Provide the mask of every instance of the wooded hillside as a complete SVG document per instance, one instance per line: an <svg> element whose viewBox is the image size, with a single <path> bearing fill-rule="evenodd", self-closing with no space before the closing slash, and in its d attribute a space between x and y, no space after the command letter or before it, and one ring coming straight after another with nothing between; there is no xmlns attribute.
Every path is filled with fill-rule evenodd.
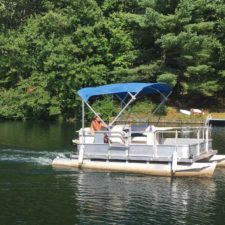
<svg viewBox="0 0 225 225"><path fill-rule="evenodd" d="M67 117L72 117L80 106L80 100L76 94L77 90L82 87L119 82L130 82L134 81L149 82L163 81L174 85L173 104L180 104L187 99L193 102L203 103L208 99L213 103L225 97L225 4L223 0L56 0L0 0L0 118L54 118L60 115Z"/></svg>

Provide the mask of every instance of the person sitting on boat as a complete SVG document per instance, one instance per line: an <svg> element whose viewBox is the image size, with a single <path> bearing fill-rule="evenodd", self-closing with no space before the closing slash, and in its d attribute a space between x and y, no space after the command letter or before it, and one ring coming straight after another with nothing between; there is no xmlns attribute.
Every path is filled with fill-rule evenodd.
<svg viewBox="0 0 225 225"><path fill-rule="evenodd" d="M99 114L95 115L91 122L90 131L93 136L95 134L93 133L97 131L101 131L102 128L107 128L107 127L102 121L100 118L101 114L97 113ZM108 136L105 132L104 134L104 142L107 143L108 143Z"/></svg>
<svg viewBox="0 0 225 225"><path fill-rule="evenodd" d="M100 130L104 127L106 127L103 123L100 118L100 116L102 115L98 114L94 116L91 122L90 130L92 135L93 135L95 131L102 131Z"/></svg>

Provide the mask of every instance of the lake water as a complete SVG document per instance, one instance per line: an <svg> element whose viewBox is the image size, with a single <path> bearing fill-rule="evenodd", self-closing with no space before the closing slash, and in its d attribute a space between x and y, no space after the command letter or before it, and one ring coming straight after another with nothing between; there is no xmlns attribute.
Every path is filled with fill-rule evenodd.
<svg viewBox="0 0 225 225"><path fill-rule="evenodd" d="M96 172L73 169L55 169L51 167L51 161L58 155L68 155L74 150L71 141L75 134L76 126L72 123L34 122L7 122L0 122L0 225L52 225L99 224L174 224L200 224L204 225L219 224L225 224L225 169L217 169L213 178L177 178L157 177L131 174ZM225 154L225 128L212 127L213 147L218 150L220 154Z"/></svg>

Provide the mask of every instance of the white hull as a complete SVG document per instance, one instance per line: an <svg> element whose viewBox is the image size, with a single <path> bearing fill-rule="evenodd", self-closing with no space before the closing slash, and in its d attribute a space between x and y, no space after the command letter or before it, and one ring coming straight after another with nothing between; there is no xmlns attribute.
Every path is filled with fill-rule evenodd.
<svg viewBox="0 0 225 225"><path fill-rule="evenodd" d="M61 158L57 158L53 160L52 165L56 167L70 167L96 170L120 172L137 173L158 176L196 176L211 177L213 174L216 166L216 162L204 163L181 164L177 164L174 173L172 170L171 163L144 163L112 162L92 161L88 160L84 160L82 164L79 164L77 159Z"/></svg>
<svg viewBox="0 0 225 225"><path fill-rule="evenodd" d="M225 155L216 155L212 156L209 160L209 162L217 162L217 167L225 167Z"/></svg>

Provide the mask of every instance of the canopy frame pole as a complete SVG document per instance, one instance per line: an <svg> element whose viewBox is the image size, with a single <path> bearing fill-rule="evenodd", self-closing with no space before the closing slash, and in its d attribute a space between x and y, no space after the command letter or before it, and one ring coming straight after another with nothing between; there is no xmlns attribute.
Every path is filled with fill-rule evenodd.
<svg viewBox="0 0 225 225"><path fill-rule="evenodd" d="M85 102L85 103L89 108L95 115L95 116L99 117L102 123L107 127L109 126L105 123L105 122L98 114L88 103L89 102Z"/></svg>
<svg viewBox="0 0 225 225"><path fill-rule="evenodd" d="M125 99L126 99L128 95L129 97L129 93L127 93L124 99L123 99L118 96L117 95L118 98L121 102L121 109L123 105L126 105ZM136 115L134 114L133 116L139 121L142 119L140 118Z"/></svg>
<svg viewBox="0 0 225 225"><path fill-rule="evenodd" d="M129 92L128 93L131 97L131 98L128 103L123 107L125 108L122 108L122 109L114 119L109 125L110 126L112 126L115 122L120 116L124 111L132 102L136 100L136 96L140 93L138 92L134 95Z"/></svg>
<svg viewBox="0 0 225 225"><path fill-rule="evenodd" d="M84 127L85 113L85 105L83 99L82 101L82 143L85 143L85 134Z"/></svg>
<svg viewBox="0 0 225 225"><path fill-rule="evenodd" d="M168 98L172 93L172 92L171 90L167 96L166 96L162 93L156 89L151 87L148 87L152 89L153 89L160 94L161 97L162 95L163 99L161 102L151 114L150 112L150 115L154 115L158 110L166 101ZM149 117L148 115L147 119Z"/></svg>
<svg viewBox="0 0 225 225"><path fill-rule="evenodd" d="M125 98L126 100L127 96L129 96L128 92L125 97L123 99L119 97L121 96L117 95L116 94L117 98L121 101L121 105L122 107L124 103L125 106L126 102L125 104Z"/></svg>
<svg viewBox="0 0 225 225"><path fill-rule="evenodd" d="M85 105L83 99L82 101L82 143L79 150L78 162L78 166L81 168L83 161L84 152L85 146L84 148L85 140L85 132L84 127L85 111Z"/></svg>
<svg viewBox="0 0 225 225"><path fill-rule="evenodd" d="M163 100L158 106L152 113L153 115L161 106L162 105L163 105L166 100L167 100L169 96L172 92L171 92L166 96L162 95L160 96L163 96L164 99Z"/></svg>

